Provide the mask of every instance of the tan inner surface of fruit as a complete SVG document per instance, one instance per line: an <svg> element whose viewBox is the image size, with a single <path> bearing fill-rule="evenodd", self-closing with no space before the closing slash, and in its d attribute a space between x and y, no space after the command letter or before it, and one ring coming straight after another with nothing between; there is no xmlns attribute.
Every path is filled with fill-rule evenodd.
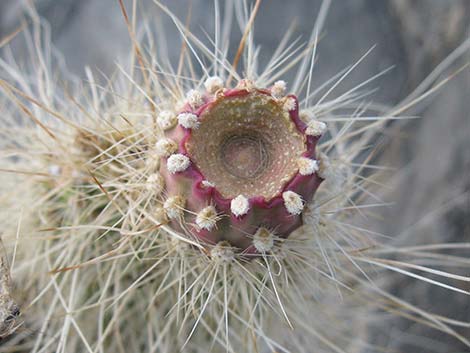
<svg viewBox="0 0 470 353"><path fill-rule="evenodd" d="M251 93L245 96L237 97L221 97L202 113L199 127L191 132L191 136L185 145L192 160L207 180L215 184L218 191L226 198L233 198L239 195L243 195L247 197L262 196L269 200L278 195L286 182L292 178L298 170L297 160L306 149L304 136L298 132L288 113L283 109L281 104L265 94Z"/></svg>

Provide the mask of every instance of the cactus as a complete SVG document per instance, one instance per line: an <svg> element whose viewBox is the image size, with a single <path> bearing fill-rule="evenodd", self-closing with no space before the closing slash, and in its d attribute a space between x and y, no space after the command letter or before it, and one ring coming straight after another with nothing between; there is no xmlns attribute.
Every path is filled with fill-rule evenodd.
<svg viewBox="0 0 470 353"><path fill-rule="evenodd" d="M469 294L462 289L412 273L411 269L468 282L468 278L399 259L402 253L382 243L381 235L368 229L367 216L375 216L371 206L382 206L383 185L371 162L377 135L386 133L386 122L404 111L402 106L380 118L368 117L361 85L331 100L329 94L338 83L312 88L312 70L319 27L301 55L293 57L288 38L282 42L270 64L259 70L251 29L259 1L248 15L246 2L227 1L237 12L243 34L235 60L230 64L223 45L211 50L190 32L167 8L155 2L175 23L185 43L179 71L175 71L164 54L152 47L152 35L139 41L132 23L128 23L134 49L127 69L122 67L101 92L97 90L93 74L89 73L90 86L72 85L65 90L56 84L49 69L57 63L38 33L33 36L37 42L29 56L30 64L20 71L10 55L2 65L0 104L4 109L0 142L1 211L2 235L8 251L16 254L12 277L19 289L11 297L21 299L23 324L6 349L35 352L208 352L358 352L367 345L370 324L387 319L391 313L437 328L469 346L468 340L456 330L463 323L430 313L393 295L380 285L388 270L407 275L461 294ZM419 262L429 249L418 247L402 251ZM293 66L299 70L288 91L282 75ZM445 265L457 258L438 258ZM246 61L243 68L237 68L241 57ZM197 63L203 67L200 74L193 68ZM130 19L121 1L125 19ZM428 91L413 102L430 95Z"/></svg>

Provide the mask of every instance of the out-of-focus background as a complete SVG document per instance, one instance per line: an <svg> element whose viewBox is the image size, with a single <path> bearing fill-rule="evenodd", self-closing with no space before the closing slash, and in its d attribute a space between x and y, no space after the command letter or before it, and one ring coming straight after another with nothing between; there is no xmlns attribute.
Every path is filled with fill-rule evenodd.
<svg viewBox="0 0 470 353"><path fill-rule="evenodd" d="M470 242L470 70L466 69L415 112L423 118L400 124L380 159L382 164L395 166L397 170L389 184L390 192L387 200L396 203L385 212L380 225L381 231L395 238L401 244L416 244L444 242ZM396 67L372 85L379 88L373 99L385 104L394 105L409 94L446 57L470 36L470 0L350 0L345 1L333 1L324 28L324 37L319 46L319 62L314 75L315 82L322 83L346 66L356 61L373 45L377 45L364 64L359 66L350 77L346 86L352 87L391 65ZM129 36L117 0L35 0L39 15L49 22L53 44L63 56L71 73L83 78L85 65L104 76L112 74L116 62L130 50ZM263 2L256 22L255 37L262 50L262 62L267 60L289 26L295 22L295 33L307 41L320 5L320 0L268 0ZM374 342L401 352L467 352L467 348L453 340L417 325L397 321L384 323L384 327L371 330ZM446 291L423 285L398 275L395 283L391 283L391 291L435 312L470 322L470 300L464 296L449 298ZM149 22L159 23L166 33L169 56L177 59L181 44L177 33L169 19L157 11L157 7L149 0L140 0L139 5ZM213 31L213 0L192 0L191 30L200 36ZM16 29L22 18L24 0L0 0L0 38ZM190 5L190 0L163 1L180 18L185 19ZM20 60L25 51L22 43L14 43L13 52ZM452 69L457 69L470 59L468 51ZM232 53L236 48L241 32L234 29ZM470 338L470 328L463 334Z"/></svg>

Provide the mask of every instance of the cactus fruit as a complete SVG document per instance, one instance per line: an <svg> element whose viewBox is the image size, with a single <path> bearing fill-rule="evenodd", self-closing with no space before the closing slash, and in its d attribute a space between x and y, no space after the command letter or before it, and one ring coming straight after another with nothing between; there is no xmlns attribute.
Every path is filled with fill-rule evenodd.
<svg viewBox="0 0 470 353"><path fill-rule="evenodd" d="M245 80L233 89L224 88L220 77L209 77L205 82L206 92L190 91L184 106L176 116L178 124L169 124L167 120L173 120L166 110L158 121L165 136L157 142L156 148L162 159L160 172L165 181L164 208L173 228L202 243L214 245L222 241L227 242L246 255L255 255L258 251L252 239L260 229L268 229L278 237L285 238L302 224L302 212L305 204L309 203L322 180L316 173L318 166L315 156L315 147L322 131L310 131L306 123L299 118L297 98L292 95L285 96L286 83L278 80L270 89L256 88Z"/></svg>

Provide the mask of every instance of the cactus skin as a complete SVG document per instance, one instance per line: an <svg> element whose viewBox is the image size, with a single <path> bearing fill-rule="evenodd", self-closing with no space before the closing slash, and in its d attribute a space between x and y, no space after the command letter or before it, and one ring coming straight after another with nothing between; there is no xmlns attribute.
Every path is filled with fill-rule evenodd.
<svg viewBox="0 0 470 353"><path fill-rule="evenodd" d="M184 200L179 206L184 208L177 218L170 208L169 216L171 227L204 244L211 245L224 241L241 250L244 254L256 256L259 252L251 240L260 228L268 229L277 237L286 238L293 231L302 225L302 207L311 201L316 190L323 180L316 172L315 147L320 136L306 135L307 125L300 119L297 99L293 94L280 98L278 82L270 89L256 89L247 81L242 81L236 88L228 89L208 90L204 95L191 91L185 104L178 115L179 124L172 127L163 126L166 138L176 143L178 147L174 154L163 153L160 171L165 180L167 201L177 196ZM312 168L299 168L300 162L307 161ZM210 86L211 77L206 83L206 87Z"/></svg>

